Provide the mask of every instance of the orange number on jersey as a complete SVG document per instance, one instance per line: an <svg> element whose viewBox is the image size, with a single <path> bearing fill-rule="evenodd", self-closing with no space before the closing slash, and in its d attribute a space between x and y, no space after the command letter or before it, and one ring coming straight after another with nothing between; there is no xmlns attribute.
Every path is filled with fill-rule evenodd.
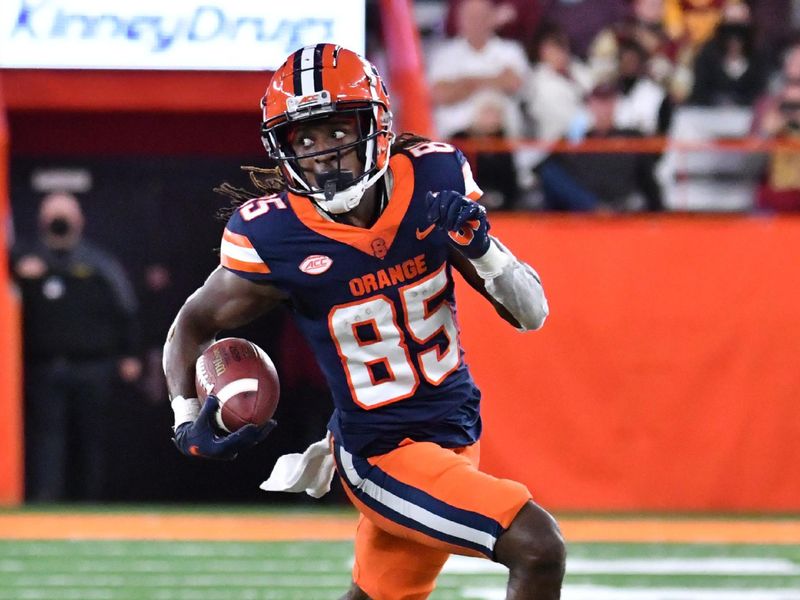
<svg viewBox="0 0 800 600"><path fill-rule="evenodd" d="M385 295L374 297L334 307L329 314L329 329L342 362L354 402L367 410L407 398L414 394L419 384L419 377L413 365L403 330L398 323L394 305ZM429 309L428 302L442 292L448 284L445 265L431 275L400 289L400 297L409 335L417 342L423 344L441 332L445 333L447 345L443 352L438 346L419 352L418 359L423 377L433 385L439 385L460 363L457 327L455 323L452 306L446 301L433 310ZM374 374L375 365L382 365L386 375L378 381ZM369 339L363 339L361 334L367 327L370 332Z"/></svg>

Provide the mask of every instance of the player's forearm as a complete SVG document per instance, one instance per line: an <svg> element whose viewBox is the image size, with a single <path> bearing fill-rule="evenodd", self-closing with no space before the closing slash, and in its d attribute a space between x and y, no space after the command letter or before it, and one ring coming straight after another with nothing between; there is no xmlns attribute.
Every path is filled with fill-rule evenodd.
<svg viewBox="0 0 800 600"><path fill-rule="evenodd" d="M550 311L539 276L533 268L518 259L494 237L489 250L483 257L471 260L479 275L484 281L487 292L509 312L519 324L522 331L535 330L541 328Z"/></svg>
<svg viewBox="0 0 800 600"><path fill-rule="evenodd" d="M257 285L218 267L195 293L190 296L179 312L169 332L164 351L164 370L171 398L179 396L192 397L196 395L194 380L196 360L213 341L218 332L239 327L251 321L273 307L284 298L283 294L273 286Z"/></svg>
<svg viewBox="0 0 800 600"><path fill-rule="evenodd" d="M196 395L194 380L195 372L195 362L205 349L213 342L216 330L203 325L203 320L194 312L190 301L181 309L169 331L164 348L163 359L163 366L170 398L181 396L186 397L192 397Z"/></svg>
<svg viewBox="0 0 800 600"><path fill-rule="evenodd" d="M195 368L196 360L213 341L216 332L207 326L192 305L191 297L179 312L169 331L163 352L163 366L172 408L174 413L174 429L183 423L195 421L202 407L197 397L195 382Z"/></svg>

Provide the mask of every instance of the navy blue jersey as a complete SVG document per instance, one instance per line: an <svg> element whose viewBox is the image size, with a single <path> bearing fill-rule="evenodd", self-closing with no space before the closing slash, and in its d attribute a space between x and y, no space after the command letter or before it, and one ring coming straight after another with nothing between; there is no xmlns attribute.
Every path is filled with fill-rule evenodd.
<svg viewBox="0 0 800 600"><path fill-rule="evenodd" d="M373 226L367 229L331 221L320 214L310 199L289 193L254 199L244 204L228 221L221 248L222 266L247 279L276 286L289 295L299 327L307 339L331 388L335 409L328 428L346 449L366 457L390 451L405 439L435 442L450 448L474 443L480 435L479 394L465 363L459 337L447 234L426 221L426 192L452 189L476 198L481 194L462 154L447 144L426 141L396 155L389 161L393 185L387 206Z"/></svg>

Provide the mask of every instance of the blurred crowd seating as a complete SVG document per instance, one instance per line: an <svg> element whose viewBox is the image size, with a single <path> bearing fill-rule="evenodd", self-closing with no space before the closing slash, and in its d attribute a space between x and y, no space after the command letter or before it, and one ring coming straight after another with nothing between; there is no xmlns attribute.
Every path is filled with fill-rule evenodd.
<svg viewBox="0 0 800 600"><path fill-rule="evenodd" d="M474 0L416 0L438 137L450 139L470 157L489 209L606 211L675 210L699 211L800 210L800 204L800 126L800 0Z"/></svg>

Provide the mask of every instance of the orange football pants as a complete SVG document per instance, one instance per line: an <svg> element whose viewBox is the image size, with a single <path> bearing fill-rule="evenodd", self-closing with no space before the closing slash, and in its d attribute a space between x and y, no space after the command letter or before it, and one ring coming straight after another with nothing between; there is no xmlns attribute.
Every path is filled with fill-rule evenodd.
<svg viewBox="0 0 800 600"><path fill-rule="evenodd" d="M434 588L437 577L450 553L494 558L494 544L531 496L527 488L518 482L497 478L478 470L479 444L457 449L447 449L433 443L407 440L389 453L368 458L354 456L334 441L334 458L346 493L361 514L356 533L353 581L374 600L425 600Z"/></svg>

